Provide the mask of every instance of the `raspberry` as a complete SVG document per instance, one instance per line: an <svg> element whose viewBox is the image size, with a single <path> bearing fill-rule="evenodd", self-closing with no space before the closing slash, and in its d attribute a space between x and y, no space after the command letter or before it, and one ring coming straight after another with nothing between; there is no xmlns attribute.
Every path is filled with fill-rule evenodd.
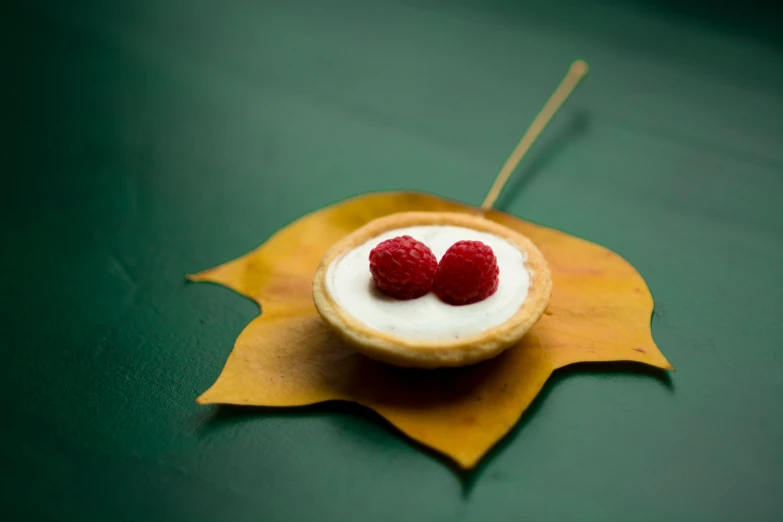
<svg viewBox="0 0 783 522"><path fill-rule="evenodd" d="M437 266L437 259L427 246L411 237L406 235L383 241L372 250L369 257L372 276L375 283L382 292L397 299L411 299L420 297L430 291Z"/></svg>
<svg viewBox="0 0 783 522"><path fill-rule="evenodd" d="M499 270L494 253L490 247L480 241L458 241L448 249L441 259L436 272L433 285L433 290L439 298L450 304L457 305L472 304L483 300L495 293L497 289L499 280Z"/></svg>

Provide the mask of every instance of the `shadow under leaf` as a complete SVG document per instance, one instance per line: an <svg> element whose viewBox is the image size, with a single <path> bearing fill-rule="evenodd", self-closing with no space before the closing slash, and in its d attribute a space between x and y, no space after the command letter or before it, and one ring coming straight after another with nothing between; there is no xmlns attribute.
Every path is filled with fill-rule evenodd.
<svg viewBox="0 0 783 522"><path fill-rule="evenodd" d="M561 383L577 375L603 376L608 378L628 374L654 379L670 392L674 393L674 385L669 372L640 363L619 361L602 363L577 363L555 371L516 424L487 454L474 469L462 469L451 459L427 446L409 438L381 415L370 408L357 403L346 401L328 401L312 405L291 407L280 407L221 405L213 406L213 413L205 419L199 428L200 433L205 436L217 430L260 417L293 418L303 418L328 414L337 414L357 417L402 436L403 440L412 447L438 460L460 477L462 484L463 496L467 498L478 481L496 455L502 452L536 416L553 389ZM419 370L401 370L414 374L427 372Z"/></svg>

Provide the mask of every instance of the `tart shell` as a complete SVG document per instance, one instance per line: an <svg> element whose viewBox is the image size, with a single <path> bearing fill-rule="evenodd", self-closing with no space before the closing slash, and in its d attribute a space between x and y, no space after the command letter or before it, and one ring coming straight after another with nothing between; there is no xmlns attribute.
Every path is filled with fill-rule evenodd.
<svg viewBox="0 0 783 522"><path fill-rule="evenodd" d="M423 368L454 367L469 365L495 356L517 343L540 318L548 305L552 289L551 275L544 256L528 238L508 228L478 216L459 213L433 212L402 212L376 219L356 230L333 245L324 256L313 278L313 298L316 309L325 322L333 328L337 334L356 350L374 359L397 366ZM527 297L514 315L504 322L475 335L459 339L438 341L406 339L375 330L358 320L336 303L327 289L325 279L329 266L348 252L389 230L424 225L437 225L458 226L492 234L502 238L518 248L525 256L525 267L531 279Z"/></svg>

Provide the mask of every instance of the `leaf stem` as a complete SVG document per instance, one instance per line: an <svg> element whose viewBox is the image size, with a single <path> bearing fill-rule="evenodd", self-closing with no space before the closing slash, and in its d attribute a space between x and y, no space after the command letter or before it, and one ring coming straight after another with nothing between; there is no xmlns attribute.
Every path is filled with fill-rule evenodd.
<svg viewBox="0 0 783 522"><path fill-rule="evenodd" d="M482 210L488 210L493 206L504 186L530 148L541 133L588 72L590 66L583 60L579 59L573 62L564 78L534 120L506 161L496 178L485 199L481 206Z"/></svg>

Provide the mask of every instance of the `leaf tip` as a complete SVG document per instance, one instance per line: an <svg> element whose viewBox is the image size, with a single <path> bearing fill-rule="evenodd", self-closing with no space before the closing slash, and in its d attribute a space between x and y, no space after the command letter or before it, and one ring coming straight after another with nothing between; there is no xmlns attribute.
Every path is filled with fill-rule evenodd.
<svg viewBox="0 0 783 522"><path fill-rule="evenodd" d="M483 457L484 453L479 455L469 456L452 456L454 461L461 471L469 471L474 468Z"/></svg>
<svg viewBox="0 0 783 522"><path fill-rule="evenodd" d="M207 275L207 272L198 272L200 273L192 274L185 274L185 279L190 282L199 282L208 281L209 279Z"/></svg>
<svg viewBox="0 0 783 522"><path fill-rule="evenodd" d="M199 405L204 405L211 404L214 402L208 397L209 395L209 390L207 390L207 391L203 393L198 397L195 399L195 403Z"/></svg>
<svg viewBox="0 0 783 522"><path fill-rule="evenodd" d="M431 446L435 451L440 453L453 463L461 472L469 472L475 468L490 452L498 441L498 439L488 444L480 446L482 447L475 446L471 448L464 448L458 449L454 448L448 450Z"/></svg>
<svg viewBox="0 0 783 522"><path fill-rule="evenodd" d="M658 366L664 370L669 371L675 371L674 367L662 353L659 349L658 352L661 358L661 362Z"/></svg>

